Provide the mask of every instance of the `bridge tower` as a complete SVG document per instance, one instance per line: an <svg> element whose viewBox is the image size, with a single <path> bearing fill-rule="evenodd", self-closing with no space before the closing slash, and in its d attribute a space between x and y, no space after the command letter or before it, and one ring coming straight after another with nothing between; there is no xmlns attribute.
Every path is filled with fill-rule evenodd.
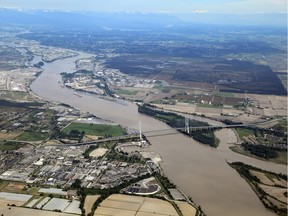
<svg viewBox="0 0 288 216"><path fill-rule="evenodd" d="M185 117L185 133L186 131L189 135L190 131L189 122L189 118L187 117Z"/></svg>

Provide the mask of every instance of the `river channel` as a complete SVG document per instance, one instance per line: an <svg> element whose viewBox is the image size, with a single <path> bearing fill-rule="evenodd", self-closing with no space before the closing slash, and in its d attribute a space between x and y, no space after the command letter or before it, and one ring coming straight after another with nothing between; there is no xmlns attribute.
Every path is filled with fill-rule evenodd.
<svg viewBox="0 0 288 216"><path fill-rule="evenodd" d="M235 134L229 129L223 129L215 133L220 140L220 146L216 149L212 148L199 143L192 139L178 133L172 135L154 136L149 137L152 150L160 154L163 161L161 165L166 175L182 190L188 195L192 197L196 204L200 205L207 215L236 216L256 216L275 215L264 207L256 195L243 178L225 162L240 161L263 169L286 173L286 166L267 162L251 158L232 152L229 148L229 142L235 138ZM121 100L114 101L101 99L99 96L84 93L79 93L82 97L73 94L74 90L66 88L62 88L57 81L61 81L61 72L70 72L75 71L75 67L74 63L76 59L90 56L81 52L80 56L58 60L51 63L47 63L43 66L44 71L31 85L31 90L40 97L47 100L64 103L82 111L89 112L98 117L112 121L128 127L138 129L138 122L141 121L143 131L147 131L165 129L170 129L166 124L137 112L137 106L133 103ZM211 124L218 124L220 123L207 119L203 119Z"/></svg>

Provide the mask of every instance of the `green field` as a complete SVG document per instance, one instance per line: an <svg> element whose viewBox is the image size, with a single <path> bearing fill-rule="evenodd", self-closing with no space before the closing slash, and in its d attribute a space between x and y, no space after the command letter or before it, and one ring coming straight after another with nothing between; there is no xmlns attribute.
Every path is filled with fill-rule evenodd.
<svg viewBox="0 0 288 216"><path fill-rule="evenodd" d="M5 141L0 141L0 151L6 151L18 149L22 144L18 143L7 142Z"/></svg>
<svg viewBox="0 0 288 216"><path fill-rule="evenodd" d="M274 129L285 133L285 131L286 133L288 129L287 126L287 120L280 120L278 124L272 128L274 128Z"/></svg>
<svg viewBox="0 0 288 216"><path fill-rule="evenodd" d="M235 128L235 129L239 136L242 141L243 137L248 137L246 136L253 135L254 134L253 130L242 128Z"/></svg>
<svg viewBox="0 0 288 216"><path fill-rule="evenodd" d="M24 132L19 136L15 138L17 139L15 140L26 141L41 141L46 139L49 138L49 134L47 133L41 133L36 131L32 132L28 132L26 131Z"/></svg>
<svg viewBox="0 0 288 216"><path fill-rule="evenodd" d="M135 95L140 91L136 91L134 90L132 91L128 90L118 89L113 91L117 94L131 95Z"/></svg>
<svg viewBox="0 0 288 216"><path fill-rule="evenodd" d="M209 104L203 104L199 103L198 105L197 103L197 106L205 108L214 108L219 109L223 107L221 106L216 106Z"/></svg>
<svg viewBox="0 0 288 216"><path fill-rule="evenodd" d="M115 125L94 124L81 123L77 123L73 122L63 129L62 132L63 132L69 135L72 130L77 130L81 132L84 131L86 135L107 136L120 136L124 134L125 132L123 128L119 126Z"/></svg>
<svg viewBox="0 0 288 216"><path fill-rule="evenodd" d="M234 94L233 93L221 92L213 92L213 95L217 96L226 97L234 97Z"/></svg>
<svg viewBox="0 0 288 216"><path fill-rule="evenodd" d="M35 99L30 93L24 92L8 91L0 91L0 99L16 101L24 100L31 101L31 100L35 100Z"/></svg>

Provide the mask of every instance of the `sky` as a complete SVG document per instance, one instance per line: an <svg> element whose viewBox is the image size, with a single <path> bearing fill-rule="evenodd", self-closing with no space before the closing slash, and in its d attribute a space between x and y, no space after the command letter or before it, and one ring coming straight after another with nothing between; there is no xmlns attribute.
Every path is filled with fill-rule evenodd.
<svg viewBox="0 0 288 216"><path fill-rule="evenodd" d="M186 12L201 13L205 12L216 13L287 13L287 0L0 0L0 7L23 9L44 9L48 10L81 11L115 12Z"/></svg>

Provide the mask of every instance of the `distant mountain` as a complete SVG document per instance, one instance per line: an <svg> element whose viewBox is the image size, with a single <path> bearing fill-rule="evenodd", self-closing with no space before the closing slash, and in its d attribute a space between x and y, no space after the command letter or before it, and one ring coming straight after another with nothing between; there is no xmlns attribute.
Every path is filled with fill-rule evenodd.
<svg viewBox="0 0 288 216"><path fill-rule="evenodd" d="M0 8L0 25L37 25L54 27L81 28L92 28L96 27L119 28L127 27L132 28L145 28L149 27L151 28L159 26L166 27L196 24L206 24L229 25L244 25L253 26L253 25L285 27L287 26L287 14L283 13L265 14L257 13L259 14L236 14L214 13L198 13L200 12L192 13L137 13L125 12L121 13L79 12L75 11L71 12L35 10L16 10Z"/></svg>
<svg viewBox="0 0 288 216"><path fill-rule="evenodd" d="M248 13L244 14L238 13L240 14L234 13L182 13L184 14L179 14L178 18L186 22L203 23L207 24L228 25L235 25L256 26L260 26L283 27L287 27L287 13Z"/></svg>
<svg viewBox="0 0 288 216"><path fill-rule="evenodd" d="M135 13L103 13L81 12L72 12L50 11L28 10L19 11L15 10L5 9L0 9L0 24L27 25L42 25L64 27L73 28L85 28L89 27L106 26L107 28L124 27L133 27L135 28L140 27L145 27L153 25L163 26L168 25L175 25L179 24L183 21L172 15L151 13L153 14Z"/></svg>

